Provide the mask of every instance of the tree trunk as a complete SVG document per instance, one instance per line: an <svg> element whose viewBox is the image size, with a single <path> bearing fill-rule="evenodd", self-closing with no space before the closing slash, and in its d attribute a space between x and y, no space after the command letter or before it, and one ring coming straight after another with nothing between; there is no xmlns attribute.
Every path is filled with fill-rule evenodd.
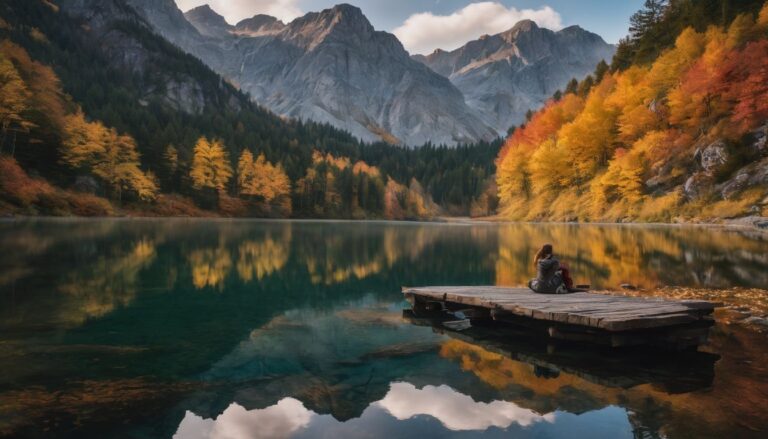
<svg viewBox="0 0 768 439"><path fill-rule="evenodd" d="M4 124L3 123L2 130L2 137L0 140L0 153L1 155L4 149L4 146L7 134L7 126Z"/></svg>
<svg viewBox="0 0 768 439"><path fill-rule="evenodd" d="M17 137L17 131L14 131L13 141L12 144L11 157L14 158L15 156L15 152Z"/></svg>

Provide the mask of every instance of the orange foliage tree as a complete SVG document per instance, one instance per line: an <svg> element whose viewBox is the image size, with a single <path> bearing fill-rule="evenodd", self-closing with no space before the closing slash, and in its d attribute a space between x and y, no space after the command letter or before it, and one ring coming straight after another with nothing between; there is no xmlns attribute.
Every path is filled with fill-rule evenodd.
<svg viewBox="0 0 768 439"><path fill-rule="evenodd" d="M727 28L713 26L701 33L689 27L679 35L674 46L664 52L650 65L633 66L621 72L605 73L599 82L591 86L571 87L589 92L582 98L572 93L557 101L549 102L509 137L497 158L497 183L501 214L514 219L644 219L668 218L679 204L683 184L690 174L692 150L703 142L723 139L735 145L748 133L768 121L768 6L767 2L758 15L741 14Z"/></svg>

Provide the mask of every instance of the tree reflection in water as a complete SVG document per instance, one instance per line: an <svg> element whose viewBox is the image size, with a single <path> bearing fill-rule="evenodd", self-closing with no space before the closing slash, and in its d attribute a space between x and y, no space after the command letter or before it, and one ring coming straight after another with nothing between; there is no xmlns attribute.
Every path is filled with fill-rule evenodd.
<svg viewBox="0 0 768 439"><path fill-rule="evenodd" d="M768 401L766 336L734 323L721 312L707 349L723 357L706 372L676 368L660 370L638 360L616 364L582 355L583 363L570 363L542 348L497 350L483 340L464 340L402 321L401 285L522 285L532 274L531 258L536 247L551 241L580 281L608 289L627 282L643 287L677 285L693 296L703 287L763 287L768 284L766 236L713 228L518 224L426 224L177 220L0 221L0 435L47 436L109 437L126 423L136 426L136 436L173 436L183 420L213 427L222 419L260 420L272 412L301 424L295 435L366 428L394 438L406 433L428 438L434 431L470 435L512 430L522 436L545 428L550 436L566 438L571 431L611 437L642 431L682 438L693 425L698 436L745 436L768 427L768 417L761 410ZM727 301L752 308L742 294L732 294ZM533 364L520 356L521 351L540 362ZM469 422L461 419L463 413L474 413ZM765 291L753 289L750 298Z"/></svg>

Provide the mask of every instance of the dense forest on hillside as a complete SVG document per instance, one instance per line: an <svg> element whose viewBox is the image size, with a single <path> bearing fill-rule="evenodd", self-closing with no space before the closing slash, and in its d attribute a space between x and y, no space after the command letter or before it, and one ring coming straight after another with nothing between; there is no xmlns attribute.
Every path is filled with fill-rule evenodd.
<svg viewBox="0 0 768 439"><path fill-rule="evenodd" d="M676 37L689 27L699 32L706 31L709 26L727 26L740 14L757 14L763 5L763 0L646 0L644 8L630 18L630 34L620 42L611 66L613 70L623 70L634 64L638 65L651 63L665 50L675 45Z"/></svg>
<svg viewBox="0 0 768 439"><path fill-rule="evenodd" d="M10 0L0 5L0 26L2 78L2 166L5 171L0 179L1 211L26 214L101 214L196 215L216 213L233 216L281 216L363 218L423 218L446 214L491 214L495 205L492 164L501 142L450 148L430 145L414 148L366 144L331 126L280 118L259 107L197 60L150 32L134 12L118 0L105 2L105 10L116 6L118 17L97 38L91 24L69 18L53 0ZM45 187L46 194L22 193L24 187ZM72 205L86 200L99 204L85 209ZM130 58L151 60L131 65Z"/></svg>
<svg viewBox="0 0 768 439"><path fill-rule="evenodd" d="M508 139L497 159L497 181L501 203L500 212L505 218L534 220L623 221L701 221L752 216L768 216L768 46L768 3L760 8L753 2L711 1L674 1L670 3L648 0L644 9L632 17L632 34L615 56L613 73L603 66L599 73L569 87L567 93L556 96ZM672 46L655 36L662 34L676 35ZM698 20L705 15L709 21Z"/></svg>

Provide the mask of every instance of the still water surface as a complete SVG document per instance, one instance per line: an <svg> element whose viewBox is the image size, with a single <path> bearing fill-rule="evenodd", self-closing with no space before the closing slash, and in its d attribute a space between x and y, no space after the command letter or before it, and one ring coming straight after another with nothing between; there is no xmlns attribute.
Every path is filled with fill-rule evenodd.
<svg viewBox="0 0 768 439"><path fill-rule="evenodd" d="M145 438L424 438L441 437L642 438L765 437L768 425L768 334L731 320L732 311L720 311L711 342L696 353L666 354L597 352L583 347L545 345L537 341L478 332L452 334L403 318L402 285L522 285L531 275L531 257L536 246L549 241L571 266L577 282L610 289L626 282L647 289L674 285L699 289L768 286L768 241L764 235L708 228L503 224L455 225L334 222L291 222L172 220L127 220L0 221L0 437ZM760 291L750 290L752 303L768 300Z"/></svg>

